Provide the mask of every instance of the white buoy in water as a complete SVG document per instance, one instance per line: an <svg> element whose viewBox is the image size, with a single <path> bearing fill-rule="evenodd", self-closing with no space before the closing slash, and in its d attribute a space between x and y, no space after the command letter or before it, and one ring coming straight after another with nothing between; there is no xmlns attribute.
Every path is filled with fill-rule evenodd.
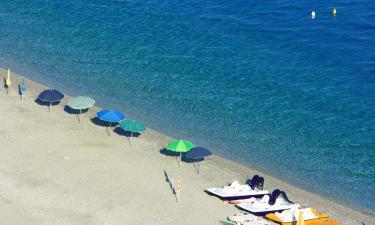
<svg viewBox="0 0 375 225"><path fill-rule="evenodd" d="M315 11L312 11L311 14L311 18L314 19L315 19L316 15Z"/></svg>
<svg viewBox="0 0 375 225"><path fill-rule="evenodd" d="M336 16L336 8L333 8L332 12L333 16Z"/></svg>

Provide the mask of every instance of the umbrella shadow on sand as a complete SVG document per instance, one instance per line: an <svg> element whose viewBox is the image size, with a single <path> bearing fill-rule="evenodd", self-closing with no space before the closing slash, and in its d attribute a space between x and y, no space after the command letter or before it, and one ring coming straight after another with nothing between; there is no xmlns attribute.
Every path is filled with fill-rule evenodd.
<svg viewBox="0 0 375 225"><path fill-rule="evenodd" d="M97 117L93 117L92 119L91 117L91 122L96 125L100 126L105 127L109 126L109 123L101 120ZM114 123L111 125L114 126Z"/></svg>
<svg viewBox="0 0 375 225"><path fill-rule="evenodd" d="M164 148L160 150L160 153L164 155L169 156L179 157L180 153L178 152L176 152L170 151L165 148Z"/></svg>
<svg viewBox="0 0 375 225"><path fill-rule="evenodd" d="M172 156L177 157L181 154L178 152L170 151L165 148L164 148L159 151L159 152L164 155L168 156ZM181 160L186 163L194 163L204 161L204 159L191 159L186 157L184 153L183 152Z"/></svg>
<svg viewBox="0 0 375 225"><path fill-rule="evenodd" d="M65 106L64 109L65 112L69 114L79 115L80 114L80 110L76 110L69 107L70 106ZM85 109L81 110L81 113L85 113L88 112L89 109Z"/></svg>
<svg viewBox="0 0 375 225"><path fill-rule="evenodd" d="M66 105L65 107L64 105L64 111L69 114L76 115L79 123L81 122L80 119L80 115L84 113L88 112L89 109L78 110L70 108L70 107Z"/></svg>
<svg viewBox="0 0 375 225"><path fill-rule="evenodd" d="M111 123L104 121L101 120L97 117L93 117L92 119L91 117L91 122L96 125L100 126L105 127L107 132L108 136L110 136L110 132L114 132L113 131L112 129L116 127L119 124L116 122Z"/></svg>
<svg viewBox="0 0 375 225"><path fill-rule="evenodd" d="M134 137L138 137L142 134L136 132L132 132L126 131L120 128L121 127L116 127L114 131L116 133L121 136L125 136L130 138L131 136Z"/></svg>
<svg viewBox="0 0 375 225"><path fill-rule="evenodd" d="M121 136L124 136L128 138L128 141L130 146L132 145L131 138L136 138L140 136L141 134L136 132L132 132L123 130L121 127L117 127L114 129L114 133L116 133Z"/></svg>
<svg viewBox="0 0 375 225"><path fill-rule="evenodd" d="M47 107L51 105L52 106L54 106L60 104L60 101L52 102L53 103L42 101L38 98L34 101L34 102L42 106L47 106Z"/></svg>

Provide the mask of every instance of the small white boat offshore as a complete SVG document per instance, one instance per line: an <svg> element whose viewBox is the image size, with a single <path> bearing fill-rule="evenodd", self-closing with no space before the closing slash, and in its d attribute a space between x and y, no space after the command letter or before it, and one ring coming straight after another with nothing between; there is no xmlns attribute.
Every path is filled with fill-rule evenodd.
<svg viewBox="0 0 375 225"><path fill-rule="evenodd" d="M269 194L269 190L263 190L263 187L264 181L263 177L259 177L258 175L255 175L252 179L246 182L246 184L241 184L237 181L232 182L230 185L219 188L209 188L205 190L208 193L219 197L220 199L228 201L240 199L244 199L249 198L255 196L261 196Z"/></svg>
<svg viewBox="0 0 375 225"><path fill-rule="evenodd" d="M271 196L267 195L266 195L261 198L253 198L247 199L236 205L238 207L242 209L250 212L254 214L264 215L268 213L281 211L289 209L295 207L299 208L299 204L294 203L289 200L284 192L277 189L272 192Z"/></svg>

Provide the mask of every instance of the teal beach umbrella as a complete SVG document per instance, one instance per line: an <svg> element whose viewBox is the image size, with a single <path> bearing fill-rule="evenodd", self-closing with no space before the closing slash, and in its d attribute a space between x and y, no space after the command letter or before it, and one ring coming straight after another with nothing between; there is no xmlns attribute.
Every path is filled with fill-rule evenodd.
<svg viewBox="0 0 375 225"><path fill-rule="evenodd" d="M79 123L81 122L80 119L80 115L82 112L82 110L88 109L94 106L95 102L95 100L89 97L83 96L80 96L76 97L70 98L67 104L67 106L68 106L73 109L79 111L78 117Z"/></svg>
<svg viewBox="0 0 375 225"><path fill-rule="evenodd" d="M26 86L25 80L23 78L19 86L20 91L21 95L21 101L23 101L23 97L26 92L27 87Z"/></svg>
<svg viewBox="0 0 375 225"><path fill-rule="evenodd" d="M175 140L167 144L165 148L170 151L176 152L180 153L179 160L178 159L180 167L181 165L182 152L183 153L187 152L191 149L197 146L194 145L194 144L189 141L185 140Z"/></svg>
<svg viewBox="0 0 375 225"><path fill-rule="evenodd" d="M130 132L130 144L131 146L132 134L133 133L143 133L141 132L145 131L145 126L141 123L135 120L125 120L120 123L120 128L126 131Z"/></svg>

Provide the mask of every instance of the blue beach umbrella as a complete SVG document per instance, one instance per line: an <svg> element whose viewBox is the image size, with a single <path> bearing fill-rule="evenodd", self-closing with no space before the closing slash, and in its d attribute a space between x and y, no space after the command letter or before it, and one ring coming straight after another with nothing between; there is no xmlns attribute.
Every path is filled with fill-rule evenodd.
<svg viewBox="0 0 375 225"><path fill-rule="evenodd" d="M62 100L64 97L64 95L60 92L56 90L52 89L48 89L50 90L44 90L43 93L42 91L38 97L41 101L49 103L49 109L51 112L51 107L52 103L58 102Z"/></svg>
<svg viewBox="0 0 375 225"><path fill-rule="evenodd" d="M202 147L194 147L196 148L192 148L189 152L186 153L185 157L195 160L199 160L204 158L213 154L207 149ZM197 163L197 172L199 175L199 161Z"/></svg>
<svg viewBox="0 0 375 225"><path fill-rule="evenodd" d="M114 123L118 123L125 119L125 117L121 112L113 110L109 110L105 109L98 112L97 113L97 117L101 120L109 123L110 128L111 126L111 124ZM108 135L110 135L110 134L107 128Z"/></svg>

